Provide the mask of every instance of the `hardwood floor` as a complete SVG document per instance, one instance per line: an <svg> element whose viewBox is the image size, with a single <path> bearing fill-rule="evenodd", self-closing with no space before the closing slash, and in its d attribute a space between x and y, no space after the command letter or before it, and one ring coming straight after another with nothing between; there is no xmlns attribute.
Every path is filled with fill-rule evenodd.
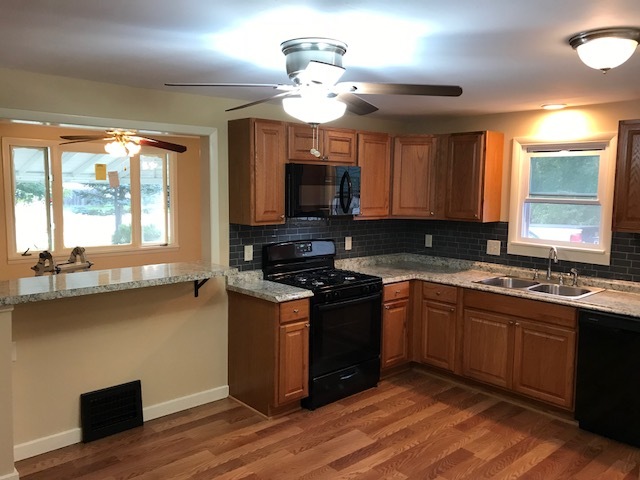
<svg viewBox="0 0 640 480"><path fill-rule="evenodd" d="M225 479L323 479L396 480L413 479L456 480L499 479L582 480L605 479L639 480L640 476L640 450L581 430L561 420L419 372L408 372L380 382L378 387L313 411L301 411L276 420L267 420L231 399L227 399L149 422L138 428L87 444L78 444L16 463L21 480L120 479L196 480Z"/></svg>

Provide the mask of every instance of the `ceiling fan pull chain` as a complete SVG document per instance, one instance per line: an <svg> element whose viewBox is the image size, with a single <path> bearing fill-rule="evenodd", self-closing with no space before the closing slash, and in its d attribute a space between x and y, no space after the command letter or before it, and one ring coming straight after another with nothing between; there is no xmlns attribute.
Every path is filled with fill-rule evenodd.
<svg viewBox="0 0 640 480"><path fill-rule="evenodd" d="M310 149L310 153L314 156L318 158L320 158L322 154L321 153L318 149L319 145L318 144L319 140L318 139L318 124L316 123L311 123L312 131L312 148Z"/></svg>

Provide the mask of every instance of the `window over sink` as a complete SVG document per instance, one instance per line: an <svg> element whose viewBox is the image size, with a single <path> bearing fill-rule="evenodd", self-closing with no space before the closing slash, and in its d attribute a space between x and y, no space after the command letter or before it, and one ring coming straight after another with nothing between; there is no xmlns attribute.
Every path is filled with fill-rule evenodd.
<svg viewBox="0 0 640 480"><path fill-rule="evenodd" d="M7 218L13 220L7 224L8 256L15 259L28 250L33 253L46 250L58 255L64 255L76 246L92 247L92 252L134 251L145 248L165 246L173 243L175 217L170 187L173 182L175 154L144 147L138 155L118 157L105 153L102 145L89 143L61 145L57 142L29 139L3 138L2 142L5 177L5 199Z"/></svg>
<svg viewBox="0 0 640 480"><path fill-rule="evenodd" d="M559 248L561 259L585 263L609 265L610 261L611 227L615 154L611 137L582 142L564 143L539 143L514 141L511 203L510 208L508 253L546 258L551 245Z"/></svg>

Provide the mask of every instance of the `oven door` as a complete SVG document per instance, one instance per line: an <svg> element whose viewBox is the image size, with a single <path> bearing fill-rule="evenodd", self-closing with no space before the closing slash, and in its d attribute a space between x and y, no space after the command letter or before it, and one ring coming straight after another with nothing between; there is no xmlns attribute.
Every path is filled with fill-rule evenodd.
<svg viewBox="0 0 640 480"><path fill-rule="evenodd" d="M381 324L381 292L376 294L337 302L318 304L313 307L311 319L310 346L310 378L314 378L371 360L379 358L380 352Z"/></svg>

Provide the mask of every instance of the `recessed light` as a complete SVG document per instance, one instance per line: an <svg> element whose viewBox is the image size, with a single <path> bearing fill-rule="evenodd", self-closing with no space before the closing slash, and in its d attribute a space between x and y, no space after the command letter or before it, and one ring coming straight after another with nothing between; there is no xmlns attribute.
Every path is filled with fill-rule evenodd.
<svg viewBox="0 0 640 480"><path fill-rule="evenodd" d="M545 104L541 105L541 108L547 110L558 110L563 109L567 107L567 104Z"/></svg>

